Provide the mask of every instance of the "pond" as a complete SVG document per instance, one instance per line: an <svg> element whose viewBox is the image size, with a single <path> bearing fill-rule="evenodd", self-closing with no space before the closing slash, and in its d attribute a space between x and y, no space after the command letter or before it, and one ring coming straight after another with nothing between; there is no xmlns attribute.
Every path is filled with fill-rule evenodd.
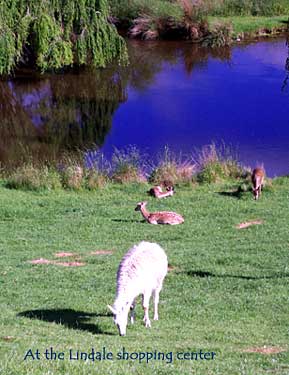
<svg viewBox="0 0 289 375"><path fill-rule="evenodd" d="M236 153L242 163L251 167L263 163L269 176L289 174L289 74L288 49L285 38L276 38L215 50L205 49L187 42L150 42L128 41L130 64L127 68L113 67L98 71L84 70L54 75L35 75L23 70L9 81L0 81L0 162L5 166L12 166L34 158L49 161L56 159L64 152L80 150L98 149L109 158L115 148L121 149L134 144L140 151L149 155L153 161L166 145L173 151L187 157L203 146L212 143L227 145Z"/></svg>

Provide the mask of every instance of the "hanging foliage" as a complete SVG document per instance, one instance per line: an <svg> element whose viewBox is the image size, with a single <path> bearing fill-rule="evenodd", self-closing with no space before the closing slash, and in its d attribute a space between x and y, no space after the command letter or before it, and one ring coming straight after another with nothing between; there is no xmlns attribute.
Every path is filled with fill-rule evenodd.
<svg viewBox="0 0 289 375"><path fill-rule="evenodd" d="M42 71L50 69L58 69L66 66L91 64L96 67L105 67L109 62L117 60L121 64L127 62L127 53L124 40L118 34L116 28L107 21L108 15L108 9L107 0L0 0L0 75L9 74L17 64L32 64Z"/></svg>

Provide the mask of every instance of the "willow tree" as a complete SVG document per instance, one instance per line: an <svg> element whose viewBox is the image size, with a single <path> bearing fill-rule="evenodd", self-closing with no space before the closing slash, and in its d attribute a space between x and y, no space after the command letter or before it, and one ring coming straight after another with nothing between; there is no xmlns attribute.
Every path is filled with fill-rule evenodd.
<svg viewBox="0 0 289 375"><path fill-rule="evenodd" d="M9 74L19 64L32 64L37 68L43 71L51 69L58 69L73 65L92 65L96 67L105 67L109 62L118 60L119 64L127 61L127 54L124 40L119 36L115 27L108 22L108 5L106 0L0 0L0 75Z"/></svg>

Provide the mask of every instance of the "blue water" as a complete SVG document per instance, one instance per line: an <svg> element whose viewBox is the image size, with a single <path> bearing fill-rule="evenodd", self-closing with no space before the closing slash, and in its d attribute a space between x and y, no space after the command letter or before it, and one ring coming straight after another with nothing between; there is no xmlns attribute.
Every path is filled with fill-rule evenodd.
<svg viewBox="0 0 289 375"><path fill-rule="evenodd" d="M0 164L14 166L32 158L38 158L47 161L58 159L65 152L99 149L109 159L114 149L123 149L133 144L154 161L167 145L174 152L188 158L199 149L213 142L229 146L244 164L252 167L263 164L269 176L289 174L289 70L288 47L284 38L261 40L248 44L241 44L217 50L205 49L187 42L150 42L132 41L128 42L130 65L125 68L116 67L100 70L73 71L63 74L36 74L22 71L9 81L0 81Z"/></svg>
<svg viewBox="0 0 289 375"><path fill-rule="evenodd" d="M288 56L288 50L284 39L262 41L247 45L233 46L230 59L222 60L211 55L204 61L197 61L192 71L188 74L182 54L173 63L167 62L161 63L161 69L154 77L153 81L145 87L140 89L129 85L127 92L127 101L119 106L113 117L113 125L102 150L106 154L110 154L113 147L122 148L129 144L134 144L154 157L166 145L176 152L182 151L184 155L190 155L193 150L214 141L218 143L223 142L236 150L242 163L253 167L258 164L264 164L267 174L271 176L289 174L289 89L282 86L286 77L285 63Z"/></svg>

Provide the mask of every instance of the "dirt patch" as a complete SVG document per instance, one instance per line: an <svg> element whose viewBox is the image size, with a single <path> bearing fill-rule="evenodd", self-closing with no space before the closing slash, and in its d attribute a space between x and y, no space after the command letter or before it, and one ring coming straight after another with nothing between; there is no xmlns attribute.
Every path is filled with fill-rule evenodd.
<svg viewBox="0 0 289 375"><path fill-rule="evenodd" d="M70 267L76 267L83 266L86 264L82 262L53 262L53 264L61 266Z"/></svg>
<svg viewBox="0 0 289 375"><path fill-rule="evenodd" d="M38 259L36 259L29 261L28 262L32 264L48 264L52 263L52 261L42 258Z"/></svg>
<svg viewBox="0 0 289 375"><path fill-rule="evenodd" d="M262 346L264 347L254 347L243 350L243 352L250 353L258 353L266 355L275 354L277 354L286 351L284 348L278 347Z"/></svg>
<svg viewBox="0 0 289 375"><path fill-rule="evenodd" d="M91 251L90 255L109 255L113 254L113 251L111 250L97 250L92 252Z"/></svg>
<svg viewBox="0 0 289 375"><path fill-rule="evenodd" d="M236 225L236 228L239 229L243 229L249 227L253 225L259 225L263 224L263 221L261 220L255 220L253 221L243 222L239 224Z"/></svg>
<svg viewBox="0 0 289 375"><path fill-rule="evenodd" d="M4 341L13 341L15 338L12 336L5 336L0 338Z"/></svg>
<svg viewBox="0 0 289 375"><path fill-rule="evenodd" d="M77 254L69 252L61 252L57 253L53 256L58 257L70 257L77 256Z"/></svg>
<svg viewBox="0 0 289 375"><path fill-rule="evenodd" d="M86 264L82 262L58 262L53 260L49 260L41 258L39 259L37 259L29 261L29 263L34 264L51 264L60 266L71 267L83 266Z"/></svg>

